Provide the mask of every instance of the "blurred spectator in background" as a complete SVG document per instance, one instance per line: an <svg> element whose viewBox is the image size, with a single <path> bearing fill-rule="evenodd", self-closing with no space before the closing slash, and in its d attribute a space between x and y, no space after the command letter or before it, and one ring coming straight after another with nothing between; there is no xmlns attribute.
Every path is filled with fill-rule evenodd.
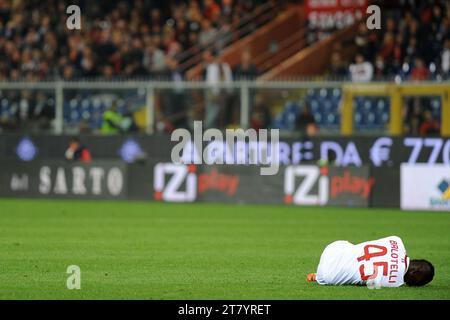
<svg viewBox="0 0 450 320"><path fill-rule="evenodd" d="M340 52L336 51L331 54L331 62L330 71L333 78L343 79L347 77L348 74L347 65L342 59Z"/></svg>
<svg viewBox="0 0 450 320"><path fill-rule="evenodd" d="M374 53L374 41L377 39L374 39L369 30L368 30L365 22L361 22L358 26L358 28L354 41L357 51L358 52L365 56L369 56Z"/></svg>
<svg viewBox="0 0 450 320"><path fill-rule="evenodd" d="M264 95L258 92L255 96L255 101L252 109L250 113L250 127L256 130L269 128L270 124L271 118L269 107L264 99Z"/></svg>
<svg viewBox="0 0 450 320"><path fill-rule="evenodd" d="M204 0L203 3L203 14L205 18L209 20L213 20L218 16L220 15L221 11L221 10L218 4L213 0Z"/></svg>
<svg viewBox="0 0 450 320"><path fill-rule="evenodd" d="M170 57L166 57L165 60L165 64L167 67L164 74L164 79L170 81L174 81L175 83L175 88L179 90L180 82L184 80L184 77L182 73L179 69L179 65L176 59Z"/></svg>
<svg viewBox="0 0 450 320"><path fill-rule="evenodd" d="M5 114L0 116L0 133L6 132L13 131L17 130L18 128L19 127L17 122L14 118L10 117Z"/></svg>
<svg viewBox="0 0 450 320"><path fill-rule="evenodd" d="M437 118L433 116L432 110L429 104L429 97L411 97L404 100L403 114L404 120L404 134L425 136L434 135L440 135L440 122Z"/></svg>
<svg viewBox="0 0 450 320"><path fill-rule="evenodd" d="M40 92L36 94L36 98L33 104L32 111L30 118L36 121L36 125L38 130L42 130L50 129L51 124L55 116L55 112L53 102L54 101L49 99L44 93Z"/></svg>
<svg viewBox="0 0 450 320"><path fill-rule="evenodd" d="M433 118L431 111L427 110L423 113L423 115L424 119L420 126L419 131L420 135L424 136L435 135L439 135L440 131L440 126L439 121Z"/></svg>
<svg viewBox="0 0 450 320"><path fill-rule="evenodd" d="M79 140L77 137L73 137L70 139L69 146L65 153L65 159L70 161L88 163L92 161L92 158L90 152L85 146L81 145Z"/></svg>
<svg viewBox="0 0 450 320"><path fill-rule="evenodd" d="M220 111L224 109L224 105L228 102L227 96L229 92L225 87L232 82L233 78L231 69L228 63L222 62L219 55L214 56L210 49L204 52L204 78L210 89L206 90L206 94L205 127L209 128L218 126Z"/></svg>
<svg viewBox="0 0 450 320"><path fill-rule="evenodd" d="M212 25L211 21L207 19L203 19L202 24L202 29L199 34L199 43L202 47L206 47L215 41L218 34L218 30Z"/></svg>
<svg viewBox="0 0 450 320"><path fill-rule="evenodd" d="M164 127L164 130L169 133L178 128L188 128L187 120L188 116L187 99L188 98L184 88L182 86L181 81L183 81L183 75L179 70L177 60L166 56L166 64L168 68L165 73L163 79L175 82L174 83L174 88L169 90L163 90L161 93L161 104L157 109L159 120Z"/></svg>
<svg viewBox="0 0 450 320"><path fill-rule="evenodd" d="M67 81L71 81L75 80L75 72L73 66L69 65L64 65L62 75L62 80Z"/></svg>
<svg viewBox="0 0 450 320"><path fill-rule="evenodd" d="M251 55L249 50L244 50L241 55L241 60L239 64L234 68L233 72L233 76L235 80L245 79L249 80L253 80L254 79L258 76L258 72L256 66L256 65L251 62Z"/></svg>
<svg viewBox="0 0 450 320"><path fill-rule="evenodd" d="M217 37L214 42L214 46L215 50L220 51L221 51L232 42L233 38L232 37L232 27L230 22L227 18L222 16L219 21L219 24Z"/></svg>
<svg viewBox="0 0 450 320"><path fill-rule="evenodd" d="M394 35L390 32L386 32L384 36L383 42L381 46L380 51L377 56L381 56L382 59L388 61L392 61L394 57L394 53L396 46L395 47Z"/></svg>
<svg viewBox="0 0 450 320"><path fill-rule="evenodd" d="M445 40L444 49L441 56L441 65L442 73L443 77L447 79L450 78L450 39Z"/></svg>
<svg viewBox="0 0 450 320"><path fill-rule="evenodd" d="M116 102L113 102L110 108L105 111L102 116L103 121L102 119L101 133L104 134L115 134L119 133L123 131L122 123L123 119L122 115L118 112Z"/></svg>
<svg viewBox="0 0 450 320"><path fill-rule="evenodd" d="M143 64L152 75L159 75L166 70L166 64L164 52L162 50L155 46L154 41L151 40L146 48L143 60Z"/></svg>
<svg viewBox="0 0 450 320"><path fill-rule="evenodd" d="M404 134L418 135L421 122L423 121L423 116L421 107L419 99L412 99L413 105L409 106L405 100L404 111Z"/></svg>
<svg viewBox="0 0 450 320"><path fill-rule="evenodd" d="M380 81L384 80L385 78L388 74L388 68L382 55L380 54L378 55L377 56L375 61L374 72L374 79Z"/></svg>
<svg viewBox="0 0 450 320"><path fill-rule="evenodd" d="M429 71L427 67L426 67L423 59L419 58L418 57L415 61L414 68L412 69L411 76L411 80L416 81L424 81L429 79Z"/></svg>
<svg viewBox="0 0 450 320"><path fill-rule="evenodd" d="M296 129L303 135L305 135L309 137L312 136L316 135L318 127L317 127L315 119L311 111L310 106L306 105L302 108L302 109L300 114L296 122Z"/></svg>
<svg viewBox="0 0 450 320"><path fill-rule="evenodd" d="M350 65L349 69L351 77L352 82L368 82L372 80L374 71L371 63L365 60L364 56L361 54L357 54L355 58L355 63Z"/></svg>

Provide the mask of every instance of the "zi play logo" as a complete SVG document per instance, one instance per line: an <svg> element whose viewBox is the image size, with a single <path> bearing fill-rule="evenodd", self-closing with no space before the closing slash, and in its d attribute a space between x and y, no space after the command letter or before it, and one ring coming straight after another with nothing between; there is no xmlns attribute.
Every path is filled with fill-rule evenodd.
<svg viewBox="0 0 450 320"><path fill-rule="evenodd" d="M331 179L331 188L330 193L332 198L336 198L341 194L351 194L356 195L364 199L368 199L371 192L375 183L375 179L372 177L368 178L352 175L349 170L345 170L343 176L333 176Z"/></svg>
<svg viewBox="0 0 450 320"><path fill-rule="evenodd" d="M285 195L284 200L285 204L310 205L324 205L328 202L329 186L328 168L324 167L320 168L316 166L308 165L303 166L290 166L285 169L284 190Z"/></svg>
<svg viewBox="0 0 450 320"><path fill-rule="evenodd" d="M192 164L187 165L168 163L158 163L154 169L154 199L158 201L175 202L192 202L196 200L198 196L210 190L220 192L231 198L236 194L240 179L239 175L230 175L219 173L214 167L210 172L197 173L198 166Z"/></svg>

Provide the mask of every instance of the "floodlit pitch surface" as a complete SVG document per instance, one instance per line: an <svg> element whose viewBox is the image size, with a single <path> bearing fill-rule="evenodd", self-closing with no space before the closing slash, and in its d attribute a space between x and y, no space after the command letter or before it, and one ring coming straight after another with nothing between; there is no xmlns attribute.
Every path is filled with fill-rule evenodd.
<svg viewBox="0 0 450 320"><path fill-rule="evenodd" d="M397 210L286 207L280 206L239 206L212 204L169 204L133 202L19 200L0 200L0 299L450 299L450 213L404 212ZM427 287L371 290L365 287L327 287L305 282L306 273L314 271L325 244L341 238L355 243L397 234L404 240L409 256L429 259L434 263L436 270L435 280ZM67 290L66 285L66 267L77 264L81 269L81 290Z"/></svg>

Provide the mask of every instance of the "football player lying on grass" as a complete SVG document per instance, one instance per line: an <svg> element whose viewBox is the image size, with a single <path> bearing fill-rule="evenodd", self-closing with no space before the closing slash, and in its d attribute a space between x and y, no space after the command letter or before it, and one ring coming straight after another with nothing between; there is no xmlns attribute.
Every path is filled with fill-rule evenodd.
<svg viewBox="0 0 450 320"><path fill-rule="evenodd" d="M410 260L406 253L404 245L401 239L395 235L377 240L360 243L355 245L347 241L336 241L328 245L323 252L317 269L317 273L310 273L307 277L307 281L312 282L316 282L322 285L366 285L369 287L398 287L404 284L411 286L422 286L430 282L434 276L434 268L432 264L425 260Z"/></svg>

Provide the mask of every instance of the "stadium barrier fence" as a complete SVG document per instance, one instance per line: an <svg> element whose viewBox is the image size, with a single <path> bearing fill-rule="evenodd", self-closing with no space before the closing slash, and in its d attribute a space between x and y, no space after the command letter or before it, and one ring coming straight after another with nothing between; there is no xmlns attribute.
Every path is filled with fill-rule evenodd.
<svg viewBox="0 0 450 320"><path fill-rule="evenodd" d="M355 109L355 98L359 96L372 97L387 97L390 104L388 130L383 133L395 136L402 135L402 122L401 109L403 100L407 97L435 96L440 98L441 136L450 136L450 82L413 82L399 83L375 82L367 84L340 82L314 81L277 81L273 82L251 81L237 81L213 85L203 82L134 81L99 82L89 81L83 82L7 82L0 83L0 92L15 91L19 92L28 91L50 92L54 100L55 115L53 133L62 134L67 131L64 110L65 106L70 105L76 92L95 92L97 96L105 97L112 92L120 96L119 92L132 92L135 96L134 100L142 100L142 106L145 110L145 120L143 125L147 134L153 134L157 128L158 114L159 92L168 91L172 97L176 94L187 90L202 92L227 92L238 100L234 102L237 106L239 122L233 124L248 129L250 122L250 114L256 100L265 100L270 99L275 103L287 103L304 99L304 91L315 90L337 89L341 92L337 97L342 110L329 110L334 119L329 120L332 125L336 121L337 129L344 135L351 135L355 129L353 113ZM208 98L196 94L188 100L190 105L208 103L200 100ZM106 98L108 106L116 97L112 96ZM326 102L325 109L330 104Z"/></svg>

